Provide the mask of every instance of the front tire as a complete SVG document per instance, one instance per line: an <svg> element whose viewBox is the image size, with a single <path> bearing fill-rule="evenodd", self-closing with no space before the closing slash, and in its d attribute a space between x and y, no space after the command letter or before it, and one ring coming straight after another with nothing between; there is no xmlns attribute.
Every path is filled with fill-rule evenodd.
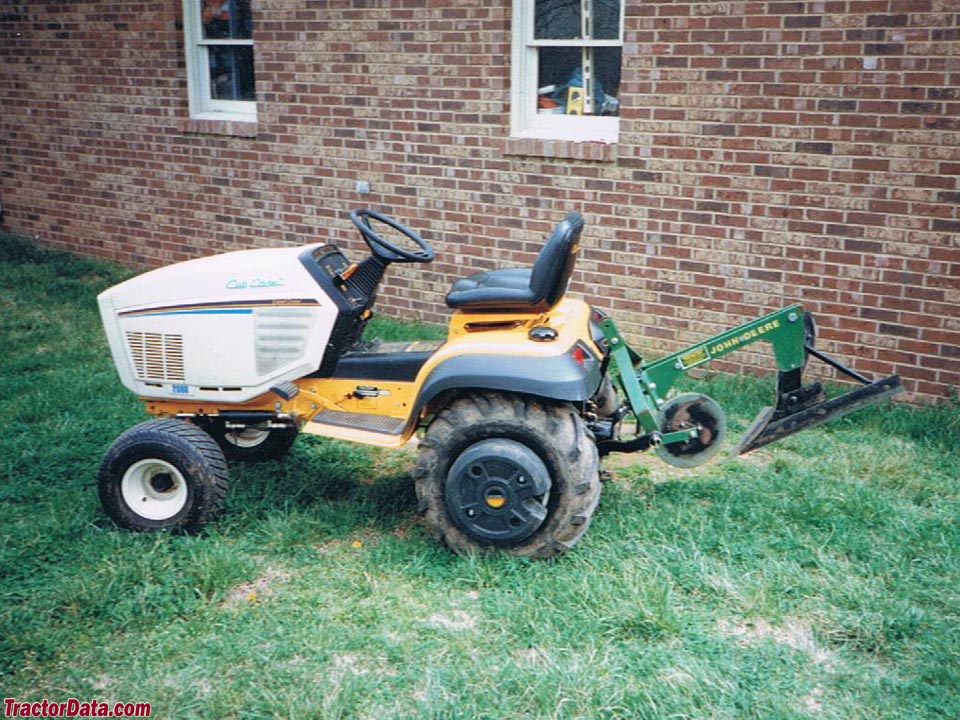
<svg viewBox="0 0 960 720"><path fill-rule="evenodd" d="M117 525L135 531L172 530L194 533L200 530L218 511L225 497L228 483L226 462L223 453L210 436L199 428L181 420L157 419L144 422L122 433L108 450L101 464L98 479L98 491L103 508Z"/></svg>
<svg viewBox="0 0 960 720"><path fill-rule="evenodd" d="M480 393L461 397L435 416L421 443L415 478L420 511L431 534L459 555L500 549L517 556L542 559L554 557L570 549L583 535L598 503L601 490L597 449L573 406L533 398L495 393Z"/></svg>

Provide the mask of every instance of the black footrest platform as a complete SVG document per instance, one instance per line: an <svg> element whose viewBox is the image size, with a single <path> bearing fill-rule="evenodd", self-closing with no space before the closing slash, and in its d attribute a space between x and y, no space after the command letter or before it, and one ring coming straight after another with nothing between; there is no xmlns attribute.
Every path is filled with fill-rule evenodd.
<svg viewBox="0 0 960 720"><path fill-rule="evenodd" d="M388 416L354 413L332 410L324 410L313 418L313 422L322 424L390 435L401 435L406 425L406 419Z"/></svg>

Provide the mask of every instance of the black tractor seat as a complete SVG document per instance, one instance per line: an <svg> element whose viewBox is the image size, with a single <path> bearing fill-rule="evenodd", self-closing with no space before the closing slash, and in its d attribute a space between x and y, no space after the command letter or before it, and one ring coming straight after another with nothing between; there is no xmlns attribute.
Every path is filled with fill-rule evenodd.
<svg viewBox="0 0 960 720"><path fill-rule="evenodd" d="M584 219L580 213L572 212L558 224L540 252L532 268L512 268L493 270L477 273L456 281L446 299L446 304L451 308L467 312L543 312L557 304L564 294L573 271L579 247L579 238L584 226Z"/></svg>

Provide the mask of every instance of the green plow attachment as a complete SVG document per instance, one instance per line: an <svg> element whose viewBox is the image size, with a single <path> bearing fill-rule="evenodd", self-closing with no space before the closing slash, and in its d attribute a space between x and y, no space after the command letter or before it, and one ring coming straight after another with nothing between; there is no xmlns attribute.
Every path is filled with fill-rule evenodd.
<svg viewBox="0 0 960 720"><path fill-rule="evenodd" d="M599 324L610 350L612 374L618 381L626 401L624 412L636 418L637 435L631 439L609 437L597 443L601 453L630 452L654 448L663 460L679 467L693 467L713 457L719 449L726 429L726 422L720 407L708 396L688 393L668 400L667 395L678 379L692 369L758 341L770 342L778 368L775 406L763 408L736 445L735 452L739 455L881 401L903 390L901 379L897 374L875 380L865 377L815 348L816 328L812 316L795 304L729 330L674 354L648 363L625 342L611 319L604 317ZM862 386L835 398L827 399L819 382L803 384L802 374L811 356L859 382Z"/></svg>

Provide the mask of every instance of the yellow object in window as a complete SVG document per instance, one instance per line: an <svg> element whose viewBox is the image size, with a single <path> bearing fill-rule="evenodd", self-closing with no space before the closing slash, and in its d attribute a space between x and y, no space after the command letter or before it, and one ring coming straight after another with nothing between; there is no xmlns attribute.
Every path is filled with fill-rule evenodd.
<svg viewBox="0 0 960 720"><path fill-rule="evenodd" d="M584 92L582 88L578 87L570 87L567 89L566 110L566 114L577 115L583 115L583 108Z"/></svg>

